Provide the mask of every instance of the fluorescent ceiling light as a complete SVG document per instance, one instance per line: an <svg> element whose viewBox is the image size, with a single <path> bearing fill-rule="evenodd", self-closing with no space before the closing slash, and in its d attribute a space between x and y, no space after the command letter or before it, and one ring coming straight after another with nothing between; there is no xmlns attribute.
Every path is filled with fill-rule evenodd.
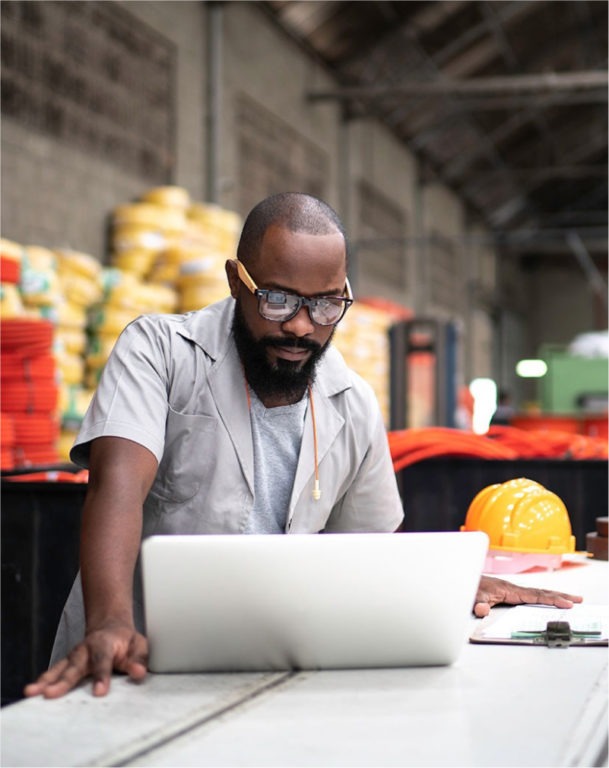
<svg viewBox="0 0 609 768"><path fill-rule="evenodd" d="M544 376L547 371L547 364L542 359L522 359L516 365L516 372L518 376L525 378L539 378Z"/></svg>

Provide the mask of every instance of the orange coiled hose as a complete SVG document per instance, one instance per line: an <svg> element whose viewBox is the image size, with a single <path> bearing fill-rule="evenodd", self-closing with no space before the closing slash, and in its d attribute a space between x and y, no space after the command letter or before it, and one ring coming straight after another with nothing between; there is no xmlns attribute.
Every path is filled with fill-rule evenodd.
<svg viewBox="0 0 609 768"><path fill-rule="evenodd" d="M583 460L588 459L606 459L608 455L608 444L606 438L548 429L530 430L524 430L514 427L497 425L489 427L488 436L498 444L514 449L518 454L520 458L558 458Z"/></svg>
<svg viewBox="0 0 609 768"><path fill-rule="evenodd" d="M0 337L0 347L3 354L8 353L20 356L29 357L50 352L53 342L54 326L50 321L36 318L5 318L2 323L2 333Z"/></svg>
<svg viewBox="0 0 609 768"><path fill-rule="evenodd" d="M608 441L603 438L549 430L524 430L514 427L494 426L484 435L446 427L415 428L388 432L388 439L394 470L398 472L408 466L427 459L448 456L503 460L538 458L550 458L584 460L589 459L608 459Z"/></svg>
<svg viewBox="0 0 609 768"><path fill-rule="evenodd" d="M50 470L13 475L4 477L3 480L13 482L42 482L87 483L89 476L89 470L83 469L76 472L72 472L64 470Z"/></svg>
<svg viewBox="0 0 609 768"><path fill-rule="evenodd" d="M388 433L389 446L394 468L396 472L411 464L430 458L445 456L464 456L491 459L512 459L517 458L516 452L511 448L500 445L486 437L461 430L445 427L429 427L394 431Z"/></svg>

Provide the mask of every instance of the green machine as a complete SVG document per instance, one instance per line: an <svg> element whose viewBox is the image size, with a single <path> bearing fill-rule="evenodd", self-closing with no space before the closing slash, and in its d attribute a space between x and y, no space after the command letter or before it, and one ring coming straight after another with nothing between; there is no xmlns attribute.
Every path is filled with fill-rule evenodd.
<svg viewBox="0 0 609 768"><path fill-rule="evenodd" d="M541 345L539 357L547 363L547 372L539 381L539 399L544 413L564 414L601 413L607 410L609 384L608 379L609 364L606 357L587 357L570 354L565 346L549 345Z"/></svg>

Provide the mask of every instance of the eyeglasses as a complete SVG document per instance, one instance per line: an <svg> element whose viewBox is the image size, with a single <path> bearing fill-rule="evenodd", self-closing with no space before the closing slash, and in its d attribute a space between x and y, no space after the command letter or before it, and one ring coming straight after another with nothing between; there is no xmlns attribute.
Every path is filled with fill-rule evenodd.
<svg viewBox="0 0 609 768"><path fill-rule="evenodd" d="M239 278L245 285L258 299L258 312L264 319L277 322L286 322L294 317L299 312L303 305L307 306L311 320L319 325L325 326L337 324L354 301L349 282L346 278L345 296L324 296L309 298L279 290L271 289L259 289L240 260L236 260Z"/></svg>

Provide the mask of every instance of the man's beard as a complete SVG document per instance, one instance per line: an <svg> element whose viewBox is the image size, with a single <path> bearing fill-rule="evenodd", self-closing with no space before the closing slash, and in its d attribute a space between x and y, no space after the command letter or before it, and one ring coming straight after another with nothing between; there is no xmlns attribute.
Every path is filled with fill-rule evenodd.
<svg viewBox="0 0 609 768"><path fill-rule="evenodd" d="M239 299L235 305L235 310L232 328L233 337L243 366L246 379L259 398L282 396L288 399L301 399L308 385L313 383L317 365L329 347L334 331L324 346L310 339L287 336L268 336L256 341L245 322ZM293 347L310 350L311 354L304 363L279 358L273 363L269 362L267 350L273 347Z"/></svg>

